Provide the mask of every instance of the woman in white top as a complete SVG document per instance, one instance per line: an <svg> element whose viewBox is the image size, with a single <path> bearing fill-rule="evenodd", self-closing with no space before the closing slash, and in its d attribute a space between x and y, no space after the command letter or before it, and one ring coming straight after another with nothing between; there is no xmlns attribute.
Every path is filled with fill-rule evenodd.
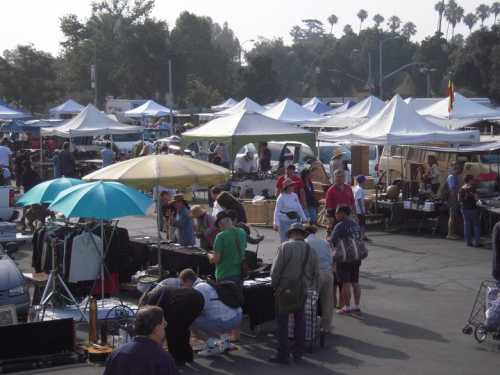
<svg viewBox="0 0 500 375"><path fill-rule="evenodd" d="M291 178L286 178L283 184L283 190L277 200L274 215L274 223L273 228L279 232L281 242L287 241L287 232L290 226L294 223L307 220L306 216L296 193L294 193L294 182Z"/></svg>

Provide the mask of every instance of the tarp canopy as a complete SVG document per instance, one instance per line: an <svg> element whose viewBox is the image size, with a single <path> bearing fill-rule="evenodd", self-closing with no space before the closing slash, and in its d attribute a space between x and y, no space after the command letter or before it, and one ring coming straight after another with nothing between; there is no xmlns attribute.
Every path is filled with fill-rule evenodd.
<svg viewBox="0 0 500 375"><path fill-rule="evenodd" d="M30 114L19 111L9 107L5 105L0 105L0 120L6 120L17 119L30 118L31 116Z"/></svg>
<svg viewBox="0 0 500 375"><path fill-rule="evenodd" d="M264 112L266 109L251 99L246 97L235 105L234 106L223 111L218 112L214 115L219 116L226 116L235 114L244 111L260 113Z"/></svg>
<svg viewBox="0 0 500 375"><path fill-rule="evenodd" d="M445 129L433 123L421 116L397 94L381 111L369 120L362 124L352 129L326 133L320 133L320 140L325 141L343 141L361 144L372 144L381 145L404 144L445 143L454 144L475 143L479 142L479 131L455 131Z"/></svg>
<svg viewBox="0 0 500 375"><path fill-rule="evenodd" d="M303 108L307 109L317 114L323 114L331 110L331 107L318 98L317 97L313 97L313 98L303 105Z"/></svg>
<svg viewBox="0 0 500 375"><path fill-rule="evenodd" d="M54 115L60 115L77 114L81 112L85 107L81 105L75 101L71 99L70 99L65 102L49 110L49 114Z"/></svg>
<svg viewBox="0 0 500 375"><path fill-rule="evenodd" d="M271 108L267 110L262 114L273 119L289 123L297 124L301 123L305 123L313 121L321 120L323 117L301 106L290 99L287 98L282 101Z"/></svg>
<svg viewBox="0 0 500 375"><path fill-rule="evenodd" d="M352 128L359 125L376 115L385 105L383 101L374 96L370 96L345 111L332 116L316 123L307 124L307 127L334 128Z"/></svg>
<svg viewBox="0 0 500 375"><path fill-rule="evenodd" d="M227 100L222 103L211 107L212 110L215 111L221 111L230 108L234 106L239 103L234 99L232 98L228 98Z"/></svg>
<svg viewBox="0 0 500 375"><path fill-rule="evenodd" d="M197 141L210 141L223 142L228 146L230 155L232 155L233 161L237 152L246 144L273 141L297 141L306 144L315 150L315 137L313 133L307 130L296 127L293 127L288 124L265 116L257 113L247 112L240 112L233 115L219 118L211 121L195 129L187 131L182 134L184 145L188 145Z"/></svg>
<svg viewBox="0 0 500 375"><path fill-rule="evenodd" d="M76 137L105 135L122 134L141 133L144 129L141 127L121 124L111 119L105 114L101 112L90 103L85 109L76 116L61 126L45 128L41 128L41 136L57 136L67 138Z"/></svg>
<svg viewBox="0 0 500 375"><path fill-rule="evenodd" d="M357 103L351 100L349 100L344 103L336 108L332 109L331 109L327 112L323 113L323 116L337 115L346 111L352 107L357 104Z"/></svg>
<svg viewBox="0 0 500 375"><path fill-rule="evenodd" d="M171 114L171 109L161 105L152 100L149 100L140 106L131 110L125 111L125 116L132 118L157 117L167 116Z"/></svg>
<svg viewBox="0 0 500 375"><path fill-rule="evenodd" d="M432 105L429 106L418 111L420 115L428 116L428 119L448 128L455 129L470 125L478 122L490 120L500 120L500 111L484 106L465 97L459 93L455 93L455 98L451 112L448 111L449 105L449 98L445 98ZM439 119L436 121L433 119Z"/></svg>
<svg viewBox="0 0 500 375"><path fill-rule="evenodd" d="M434 104L443 99L444 98L419 98L409 97L405 99L406 103L412 106L413 109L417 111L417 112Z"/></svg>
<svg viewBox="0 0 500 375"><path fill-rule="evenodd" d="M460 154L469 153L477 154L482 153L496 153L500 151L500 140L495 142L481 143L480 144L464 146L452 147L442 147L422 146L418 146L415 148L423 149L431 151L439 152L460 153Z"/></svg>

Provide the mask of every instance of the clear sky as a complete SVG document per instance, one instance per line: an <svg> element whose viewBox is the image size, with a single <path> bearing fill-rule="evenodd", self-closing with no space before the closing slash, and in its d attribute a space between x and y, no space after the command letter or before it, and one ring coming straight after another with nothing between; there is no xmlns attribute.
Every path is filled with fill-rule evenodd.
<svg viewBox="0 0 500 375"><path fill-rule="evenodd" d="M167 20L171 28L180 12L187 10L196 14L209 16L218 23L228 22L241 42L261 36L268 38L283 37L286 42L290 41L289 32L293 25L299 24L302 19L313 18L321 19L328 27L326 18L333 13L340 19L334 30L334 34L341 34L345 24L351 24L356 32L359 28L359 21L356 16L359 9L365 9L370 13L365 26L371 25L373 15L380 12L386 19L393 15L398 15L404 22L411 21L417 25L418 34L415 38L419 40L436 31L437 14L434 10L434 4L439 0L358 0L354 1L344 0L340 1L330 0L252 0L248 1L236 0L156 0L156 6L153 12L154 17ZM57 54L62 35L59 29L59 17L72 12L84 19L90 16L90 0L0 0L0 51L12 48L19 44L33 43L38 48ZM480 3L491 4L491 0L457 0L459 4L464 7L466 13L475 10ZM468 31L462 23L456 30L467 35ZM247 49L251 46L247 43L243 48ZM492 18L486 22L491 25Z"/></svg>

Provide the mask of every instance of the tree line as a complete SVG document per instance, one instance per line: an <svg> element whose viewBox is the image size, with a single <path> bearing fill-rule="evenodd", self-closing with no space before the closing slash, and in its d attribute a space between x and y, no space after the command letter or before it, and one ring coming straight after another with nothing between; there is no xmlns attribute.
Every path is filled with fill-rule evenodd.
<svg viewBox="0 0 500 375"><path fill-rule="evenodd" d="M286 97L298 98L314 96L356 96L379 93L381 63L385 98L397 92L406 96L444 96L448 79L453 79L457 88L467 95L488 96L500 102L500 26L496 23L500 10L500 3L483 4L467 11L454 0L440 1L434 7L438 21L435 33L419 42L413 40L418 28L413 22L401 20L398 16L371 15L364 9L357 11L359 25L344 25L342 33L333 32L340 21L336 15L325 16L325 20L305 19L289 31L293 42L288 45L280 38L272 39L258 38L246 53L228 24L219 25L210 18L184 12L179 15L174 25L170 26L162 20L151 16L155 0L101 0L93 2L90 19L83 20L73 13L60 18L60 27L64 37L59 55L54 56L31 45L22 45L4 52L0 59L0 98L32 112L43 113L52 105L70 96L81 103L94 102L94 90L91 86L90 66L95 65L97 101L101 107L107 96L127 98L150 98L169 104L171 84L175 107L196 110L208 107L230 96L238 98L249 96L262 103ZM469 30L469 35L455 34L456 26L463 22ZM173 80L169 82L168 63L172 65Z"/></svg>

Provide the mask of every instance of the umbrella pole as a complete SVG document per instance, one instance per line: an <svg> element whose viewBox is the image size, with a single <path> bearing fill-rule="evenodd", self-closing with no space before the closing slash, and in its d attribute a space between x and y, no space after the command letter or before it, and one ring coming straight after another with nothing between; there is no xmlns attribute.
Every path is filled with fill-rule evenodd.
<svg viewBox="0 0 500 375"><path fill-rule="evenodd" d="M158 238L157 243L158 259L158 263L160 279L163 277L162 254L160 248L161 244L161 236L160 217L161 213L160 211L160 207L159 196L160 198L159 189L160 187L159 182L156 187L156 203L157 225L157 236Z"/></svg>
<svg viewBox="0 0 500 375"><path fill-rule="evenodd" d="M104 289L105 285L104 276L104 249L105 243L104 238L105 234L104 229L104 221L105 220L101 219L101 299L103 304L104 304L104 300L105 294Z"/></svg>

